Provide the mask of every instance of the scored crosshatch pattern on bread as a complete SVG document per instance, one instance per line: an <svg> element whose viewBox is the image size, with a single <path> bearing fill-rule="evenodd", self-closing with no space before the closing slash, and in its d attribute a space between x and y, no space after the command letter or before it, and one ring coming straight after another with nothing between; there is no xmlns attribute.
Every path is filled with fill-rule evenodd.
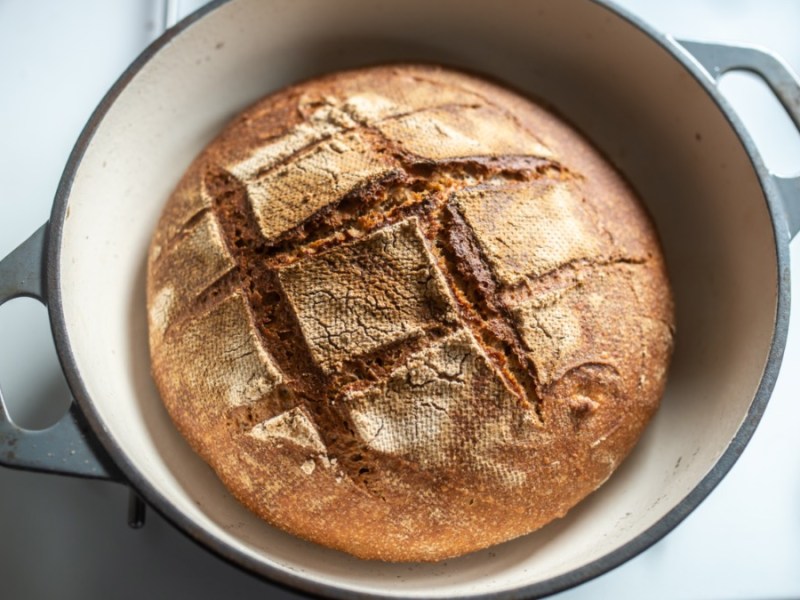
<svg viewBox="0 0 800 600"><path fill-rule="evenodd" d="M152 370L168 411L182 433L239 500L270 523L302 537L361 557L388 560L439 560L495 544L535 530L565 512L604 481L632 447L659 402L672 345L672 305L663 263L653 228L629 188L585 141L551 114L490 82L433 66L398 65L341 73L294 86L261 101L235 119L193 164L166 206L153 241L147 270Z"/></svg>

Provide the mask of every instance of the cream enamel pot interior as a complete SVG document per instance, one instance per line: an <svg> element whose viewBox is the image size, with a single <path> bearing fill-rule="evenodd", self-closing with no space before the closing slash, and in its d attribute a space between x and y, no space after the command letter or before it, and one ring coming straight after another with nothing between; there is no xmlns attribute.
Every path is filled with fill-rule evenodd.
<svg viewBox="0 0 800 600"><path fill-rule="evenodd" d="M62 179L49 223L0 263L0 303L24 294L46 301L60 359L76 401L68 416L48 431L33 433L17 429L1 411L0 462L9 466L119 479L195 540L230 561L271 581L318 595L334 597L529 597L555 592L605 572L648 547L682 520L718 483L742 451L763 412L779 367L788 325L789 295L788 243L800 226L800 179L780 179L768 173L749 138L716 89L715 81L727 68L745 68L762 74L800 127L800 86L784 65L768 53L747 48L675 42L603 2L588 0L402 1L234 0L215 2L168 31L131 66L100 104L76 145ZM489 74L556 107L615 162L642 196L660 231L677 300L678 343L662 407L638 446L607 484L560 520L538 532L491 549L436 565L393 565L362 561L297 540L259 521L235 501L177 433L162 406L149 372L144 289L146 247L162 206L190 161L231 116L264 94L300 79L338 69L393 60L433 61Z"/></svg>

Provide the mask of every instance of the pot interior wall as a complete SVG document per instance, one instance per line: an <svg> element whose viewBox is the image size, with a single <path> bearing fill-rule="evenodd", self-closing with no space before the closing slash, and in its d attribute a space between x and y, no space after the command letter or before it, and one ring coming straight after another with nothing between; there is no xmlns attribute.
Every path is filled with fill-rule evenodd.
<svg viewBox="0 0 800 600"><path fill-rule="evenodd" d="M616 550L657 522L695 487L722 455L746 414L762 374L774 327L777 281L774 241L765 200L750 162L730 125L704 90L669 53L634 26L602 6L588 1L475 2L407 0L397 3L344 0L334 3L242 0L230 2L178 34L137 73L104 116L76 174L64 221L60 267L64 318L74 360L99 422L129 460L128 474L148 482L147 499L173 515L178 510L219 543L271 577L291 581L299 577L350 590L427 597L488 592L532 584L573 570ZM664 245L678 306L678 343L664 404L638 447L607 484L563 519L534 534L474 555L436 565L390 565L364 562L296 540L258 521L238 505L177 434L161 404L149 375L144 290L146 246L163 204L188 163L232 115L265 93L302 78L333 70L383 61L415 59L445 63L487 73L557 107L615 161L638 190L657 223Z"/></svg>

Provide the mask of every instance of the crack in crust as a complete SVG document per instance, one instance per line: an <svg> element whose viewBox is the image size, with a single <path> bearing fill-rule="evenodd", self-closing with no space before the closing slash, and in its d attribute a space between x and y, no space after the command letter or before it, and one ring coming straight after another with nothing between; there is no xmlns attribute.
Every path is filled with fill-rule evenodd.
<svg viewBox="0 0 800 600"><path fill-rule="evenodd" d="M497 291L499 287L495 276L477 244L473 233L451 202L440 213L436 220L440 225L435 244L452 287L458 291L464 321L469 324L482 348L510 389L514 391L524 407L533 409L540 424L544 421L540 397L536 390L536 371L526 358L519 335L505 306L498 300Z"/></svg>
<svg viewBox="0 0 800 600"><path fill-rule="evenodd" d="M500 159L477 157L441 162L422 161L415 158L402 158L402 168L385 177L370 181L338 200L323 207L304 221L283 233L277 240L262 245L258 252L273 265L282 266L303 258L360 238L385 225L392 224L405 217L432 211L446 200L448 192L480 184L489 185L501 185L509 181L523 181L546 176L570 177L569 173L555 162L534 157L511 156Z"/></svg>

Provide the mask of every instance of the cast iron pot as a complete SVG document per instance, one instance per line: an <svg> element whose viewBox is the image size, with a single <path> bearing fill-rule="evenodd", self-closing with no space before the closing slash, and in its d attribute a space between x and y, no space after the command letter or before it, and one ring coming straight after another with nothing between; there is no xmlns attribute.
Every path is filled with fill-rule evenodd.
<svg viewBox="0 0 800 600"><path fill-rule="evenodd" d="M96 110L75 146L62 178L49 222L0 263L0 303L27 294L47 304L59 358L76 401L66 417L50 429L34 433L17 428L0 410L0 460L4 465L122 481L181 530L220 556L268 580L314 594L333 597L516 597L545 595L577 584L623 563L665 535L705 498L740 455L761 417L776 378L786 340L789 312L789 240L800 228L800 178L783 179L768 173L747 133L715 87L719 75L733 68L761 74L800 128L800 84L780 60L758 49L674 41L604 2L592 0L475 1L231 0L214 2L167 32L124 73ZM264 94L294 81L338 69L393 60L433 61L486 73L555 106L614 161L642 196L660 231L677 302L678 343L663 405L636 449L607 484L560 520L538 532L491 549L436 565L395 565L361 561L299 540L260 522L234 500L176 432L163 408L149 373L144 291L146 247L162 206L190 161L231 116Z"/></svg>

